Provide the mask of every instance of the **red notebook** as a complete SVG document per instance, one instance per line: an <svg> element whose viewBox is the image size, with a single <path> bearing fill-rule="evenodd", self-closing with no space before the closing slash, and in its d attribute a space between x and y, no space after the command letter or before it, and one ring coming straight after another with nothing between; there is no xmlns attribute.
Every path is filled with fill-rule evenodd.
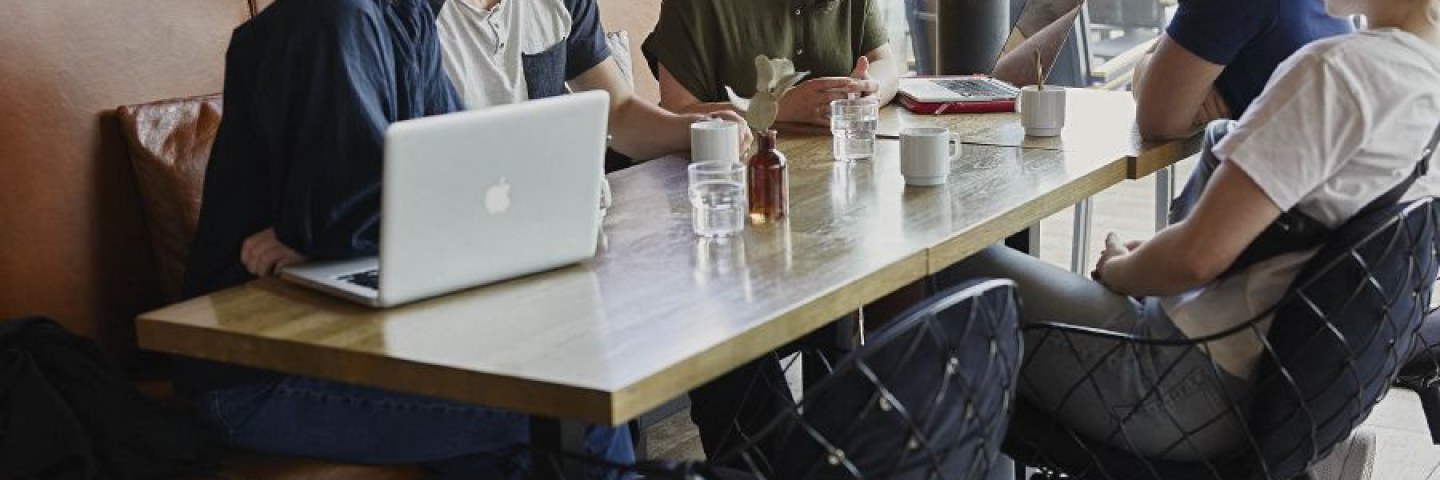
<svg viewBox="0 0 1440 480"><path fill-rule="evenodd" d="M933 103L921 102L901 93L896 96L903 107L912 112L921 114L970 113L993 113L1014 112L1016 107L1015 99L1004 100L976 101L940 102Z"/></svg>
<svg viewBox="0 0 1440 480"><path fill-rule="evenodd" d="M1007 83L982 75L965 75L963 76L941 76L909 77L900 79L897 97L903 106L913 112L925 114L1014 112L1019 89Z"/></svg>

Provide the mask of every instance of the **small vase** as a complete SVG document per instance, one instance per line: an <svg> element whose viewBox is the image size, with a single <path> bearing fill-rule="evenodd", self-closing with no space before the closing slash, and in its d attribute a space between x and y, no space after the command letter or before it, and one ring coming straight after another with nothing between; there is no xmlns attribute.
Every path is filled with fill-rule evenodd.
<svg viewBox="0 0 1440 480"><path fill-rule="evenodd" d="M777 134L775 130L768 130L758 135L759 144L755 154L751 156L748 162L748 192L749 214L751 221L758 224L771 222L786 217L788 210L788 178L786 157L776 149L776 138Z"/></svg>

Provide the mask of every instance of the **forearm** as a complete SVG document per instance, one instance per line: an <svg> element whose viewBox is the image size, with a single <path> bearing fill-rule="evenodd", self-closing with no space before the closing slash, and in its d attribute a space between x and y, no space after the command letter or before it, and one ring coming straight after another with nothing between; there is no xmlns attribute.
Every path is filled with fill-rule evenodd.
<svg viewBox="0 0 1440 480"><path fill-rule="evenodd" d="M1129 254L1116 258L1105 264L1101 273L1103 281L1111 290L1129 296L1167 296L1187 292L1210 281L1213 277L1206 272L1197 272L1193 267L1194 252L1188 252L1190 242L1186 242L1180 229L1172 228L1161 232Z"/></svg>
<svg viewBox="0 0 1440 480"><path fill-rule="evenodd" d="M1137 127L1143 138L1150 140L1163 140L1187 137L1195 133L1203 123L1198 120L1206 110L1207 98L1212 94L1215 81L1224 70L1224 66L1212 63L1194 54L1162 35L1154 50L1137 70L1133 85L1137 106Z"/></svg>
<svg viewBox="0 0 1440 480"><path fill-rule="evenodd" d="M648 160L677 152L689 150L689 125L700 119L700 115L692 113L673 113L648 102L641 101L632 98L614 107L610 119L611 147L617 151L638 161Z"/></svg>
<svg viewBox="0 0 1440 480"><path fill-rule="evenodd" d="M708 115L716 112L729 111L738 113L742 113L738 107L731 103L727 102L710 102L706 103L693 103L682 107L670 109L678 114L693 114Z"/></svg>

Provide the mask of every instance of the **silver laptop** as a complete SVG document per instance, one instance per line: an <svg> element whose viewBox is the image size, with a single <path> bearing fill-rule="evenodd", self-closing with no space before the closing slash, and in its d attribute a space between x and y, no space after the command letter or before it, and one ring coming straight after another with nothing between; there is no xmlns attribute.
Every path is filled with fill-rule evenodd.
<svg viewBox="0 0 1440 480"><path fill-rule="evenodd" d="M1012 28L990 72L977 72L985 75L917 77L899 79L898 85L899 93L917 102L933 104L971 102L1013 101L1019 94L1019 87L1038 84L1034 57L1018 58L1022 52L1040 52L1046 73L1052 69L1064 44L1064 39L1069 37L1084 0L1029 0L1012 23ZM1035 35L1058 21L1066 24L1055 26L1064 30L1063 35L1055 35L1060 41L1039 43L1040 39L1050 37ZM1018 57L1010 59L1012 52Z"/></svg>
<svg viewBox="0 0 1440 480"><path fill-rule="evenodd" d="M601 217L598 208L606 138L609 100L605 92L590 92L400 122L390 125L385 140L380 256L346 261L309 263L285 268L282 277L368 306L388 307L579 262L595 255Z"/></svg>

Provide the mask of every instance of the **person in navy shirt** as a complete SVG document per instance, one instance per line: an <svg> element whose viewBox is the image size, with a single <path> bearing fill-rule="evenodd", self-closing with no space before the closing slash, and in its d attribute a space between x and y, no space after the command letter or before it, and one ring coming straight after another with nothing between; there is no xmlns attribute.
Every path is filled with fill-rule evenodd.
<svg viewBox="0 0 1440 480"><path fill-rule="evenodd" d="M243 283L297 262L374 255L378 249L383 133L392 122L461 110L462 99L445 73L434 11L425 0L279 0L235 30L227 53L223 115L207 169L201 213L188 264L185 295L198 296ZM516 451L530 440L529 417L519 413L319 379L191 359L176 359L177 389L193 403L196 414L228 444L251 451L370 464L420 464L437 478L517 478L528 468ZM539 59L532 70L531 98L560 94L567 71L598 64L610 54L595 34L575 38L557 47L578 46ZM636 458L627 428L589 426L585 453L618 463L631 463ZM566 0L568 5L590 6L589 26L599 27L592 0Z"/></svg>
<svg viewBox="0 0 1440 480"><path fill-rule="evenodd" d="M1311 41L1353 31L1350 20L1329 16L1322 0L1181 0L1172 21L1152 50L1136 67L1132 89L1138 104L1137 121L1141 135L1152 140L1188 136L1211 120L1239 117L1259 95L1280 63Z"/></svg>

